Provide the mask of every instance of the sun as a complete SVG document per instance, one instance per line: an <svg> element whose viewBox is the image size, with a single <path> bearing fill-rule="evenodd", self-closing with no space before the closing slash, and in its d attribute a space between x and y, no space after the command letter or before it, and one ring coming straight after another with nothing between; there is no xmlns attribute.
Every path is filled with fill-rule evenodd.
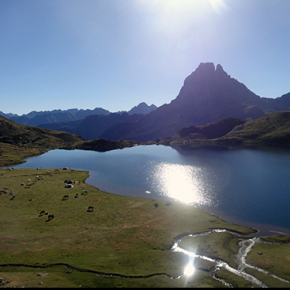
<svg viewBox="0 0 290 290"><path fill-rule="evenodd" d="M213 9L218 13L222 12L223 11L228 9L228 7L225 1L223 0L208 0L210 3Z"/></svg>
<svg viewBox="0 0 290 290"><path fill-rule="evenodd" d="M148 15L148 24L151 29L158 33L160 33L169 38L178 36L189 33L191 30L192 26L198 26L208 21L211 17L213 13L221 13L227 6L224 0L138 0L140 9L145 10Z"/></svg>

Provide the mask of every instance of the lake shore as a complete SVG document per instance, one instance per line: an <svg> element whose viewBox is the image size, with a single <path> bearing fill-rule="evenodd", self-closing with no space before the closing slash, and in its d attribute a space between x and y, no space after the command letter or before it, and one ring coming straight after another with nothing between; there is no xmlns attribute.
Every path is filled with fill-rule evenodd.
<svg viewBox="0 0 290 290"><path fill-rule="evenodd" d="M281 227L278 227L274 225L261 224L257 223L249 222L237 219L222 212L218 210L214 209L210 209L201 206L200 208L211 214L215 215L221 219L227 221L231 223L240 225L257 230L255 234L256 237L264 237L277 234L278 235L286 235L290 236L290 229Z"/></svg>

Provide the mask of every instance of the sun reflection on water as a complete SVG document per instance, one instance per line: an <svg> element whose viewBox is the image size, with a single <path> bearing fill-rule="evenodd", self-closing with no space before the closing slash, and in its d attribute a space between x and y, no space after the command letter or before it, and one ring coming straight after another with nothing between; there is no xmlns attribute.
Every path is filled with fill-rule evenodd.
<svg viewBox="0 0 290 290"><path fill-rule="evenodd" d="M198 204L209 205L211 202L211 198L207 197L208 189L203 178L203 170L200 168L187 165L174 164L170 163L162 163L156 164L153 175L154 184L158 192L162 195L170 197L180 201L187 204Z"/></svg>
<svg viewBox="0 0 290 290"><path fill-rule="evenodd" d="M188 277L192 276L195 272L195 266L194 268L193 263L191 260L186 266L184 269L184 275Z"/></svg>

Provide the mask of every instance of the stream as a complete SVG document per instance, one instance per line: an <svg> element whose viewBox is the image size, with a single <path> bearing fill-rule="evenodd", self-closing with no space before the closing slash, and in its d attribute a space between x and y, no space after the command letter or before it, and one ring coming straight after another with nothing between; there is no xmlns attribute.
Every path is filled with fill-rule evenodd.
<svg viewBox="0 0 290 290"><path fill-rule="evenodd" d="M245 235L225 229L213 229L213 230L204 232L184 235L174 240L174 243L170 250L174 252L180 252L188 256L191 260L192 272L184 271L184 276L194 275L193 259L198 258L214 263L214 270L210 271L202 268L195 268L198 270L208 272L212 278L218 281L229 288L233 288L233 285L220 278L216 277L216 273L222 268L262 288L268 288L264 283L253 276L245 272L245 268L251 268L264 274L271 276L271 277L286 283L290 284L290 281L277 276L261 268L252 265L246 262L247 255L251 250L255 243L265 243L272 244L272 243L263 241L258 237L254 237L251 235ZM240 240L239 243L239 250L236 257L236 261L238 265L237 270L224 261L203 255L199 255L193 252L188 251L179 246L182 240L183 239L189 237L193 238L208 235L215 233L224 233L226 232L238 236ZM108 273L74 267L65 263L55 263L48 265L37 265L15 264L0 264L0 267L26 267L42 269L58 266L62 266L66 267L68 272L75 271L91 273L100 276L110 277L131 278L137 279L140 278L150 278L156 276L165 276L171 279L180 279L182 275L174 277L166 273L155 273L147 275L125 275L114 273Z"/></svg>
<svg viewBox="0 0 290 290"><path fill-rule="evenodd" d="M228 288L233 288L233 286L222 279L216 277L215 273L219 271L221 268L225 268L228 271L246 280L263 288L268 288L264 283L253 276L245 272L245 269L248 267L263 273L281 281L289 284L290 281L286 280L275 275L265 270L247 263L246 260L247 255L251 250L255 243L268 243L263 241L257 237L250 238L246 238L247 234L243 239L241 235L229 230L223 229L215 229L210 231L195 234L191 234L184 236L180 239L176 240L171 250L175 252L179 252L183 253L189 257L194 258L198 258L214 263L215 265L214 271L211 272L211 277L219 281L224 285L230 287ZM225 232L229 233L233 235L237 235L240 239L239 245L240 247L237 256L236 261L238 265L237 269L233 268L227 263L221 260L215 259L205 256L196 254L193 252L188 251L184 249L179 246L183 238L188 237L192 237L192 238L200 236L209 235L215 233L223 233Z"/></svg>

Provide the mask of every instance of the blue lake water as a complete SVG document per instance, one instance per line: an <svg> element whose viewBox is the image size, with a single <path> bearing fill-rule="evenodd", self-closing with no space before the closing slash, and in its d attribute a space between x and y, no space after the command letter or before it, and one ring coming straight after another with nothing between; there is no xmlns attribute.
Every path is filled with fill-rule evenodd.
<svg viewBox="0 0 290 290"><path fill-rule="evenodd" d="M290 233L290 216L289 212L290 198L290 152L280 151L268 151L244 149L240 150L211 150L207 149L183 150L164 146L148 145L103 152L72 150L52 150L40 156L28 158L26 163L13 167L17 168L57 168L68 167L73 169L90 171L90 177L85 182L107 192L124 195L174 201L175 200L200 207L229 221L251 226L270 229Z"/></svg>

